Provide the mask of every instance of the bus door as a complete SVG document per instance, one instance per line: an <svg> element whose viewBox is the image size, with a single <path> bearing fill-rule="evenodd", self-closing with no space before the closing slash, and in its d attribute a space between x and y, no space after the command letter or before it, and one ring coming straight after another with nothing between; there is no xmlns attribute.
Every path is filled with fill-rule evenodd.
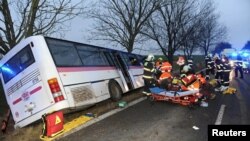
<svg viewBox="0 0 250 141"><path fill-rule="evenodd" d="M117 53L114 53L115 64L117 69L118 69L119 73L123 78L124 76L124 80L127 85L128 89L129 90L134 89L133 81L132 76L129 70L129 68L126 63L124 58L123 57L121 53L115 52Z"/></svg>

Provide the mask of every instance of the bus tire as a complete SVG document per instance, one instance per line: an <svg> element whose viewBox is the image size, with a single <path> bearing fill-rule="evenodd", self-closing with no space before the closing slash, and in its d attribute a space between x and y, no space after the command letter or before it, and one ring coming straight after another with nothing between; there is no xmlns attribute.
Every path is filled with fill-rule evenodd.
<svg viewBox="0 0 250 141"><path fill-rule="evenodd" d="M109 85L108 83L109 91L110 95L112 100L115 101L116 101L120 100L122 96L122 92L121 88L118 83L114 80L110 80Z"/></svg>

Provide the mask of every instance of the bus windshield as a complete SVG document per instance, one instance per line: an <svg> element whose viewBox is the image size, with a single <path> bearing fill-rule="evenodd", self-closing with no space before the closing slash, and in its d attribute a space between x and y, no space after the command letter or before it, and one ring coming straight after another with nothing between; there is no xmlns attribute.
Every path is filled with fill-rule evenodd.
<svg viewBox="0 0 250 141"><path fill-rule="evenodd" d="M3 75L4 83L7 83L9 81L25 69L33 63L35 62L35 60L32 53L31 49L29 45L28 45L25 47L14 56L1 67L2 75Z"/></svg>

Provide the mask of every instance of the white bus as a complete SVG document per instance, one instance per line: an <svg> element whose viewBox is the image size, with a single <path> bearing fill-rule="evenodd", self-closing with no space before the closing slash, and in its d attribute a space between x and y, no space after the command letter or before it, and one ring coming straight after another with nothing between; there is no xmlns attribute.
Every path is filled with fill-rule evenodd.
<svg viewBox="0 0 250 141"><path fill-rule="evenodd" d="M0 61L1 72L0 76L4 90L6 99L11 111L15 124L15 128L19 127L20 128L25 126L40 119L43 114L54 111L85 108L98 102L111 98L118 101L124 93L143 86L144 85L142 77L143 71L143 66L140 60L142 56L105 48L53 38L40 36L33 36L23 40L9 51Z"/></svg>

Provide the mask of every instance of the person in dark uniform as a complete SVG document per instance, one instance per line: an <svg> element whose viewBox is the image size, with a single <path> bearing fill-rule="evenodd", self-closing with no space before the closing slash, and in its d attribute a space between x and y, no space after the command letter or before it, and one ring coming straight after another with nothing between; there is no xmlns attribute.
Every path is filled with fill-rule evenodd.
<svg viewBox="0 0 250 141"><path fill-rule="evenodd" d="M209 80L210 78L210 74L214 75L214 71L215 67L213 66L215 66L214 61L212 58L212 56L213 55L209 54L205 57L206 72L206 80Z"/></svg>
<svg viewBox="0 0 250 141"><path fill-rule="evenodd" d="M193 60L192 56L190 56L187 61L189 66L193 69Z"/></svg>
<svg viewBox="0 0 250 141"><path fill-rule="evenodd" d="M193 58L194 57L190 56L187 61L190 68L190 72L194 74L195 74L195 72L193 62Z"/></svg>
<svg viewBox="0 0 250 141"><path fill-rule="evenodd" d="M143 94L147 95L147 96L151 95L150 89L148 88L155 86L155 80L154 75L156 71L154 61L154 55L150 54L149 54L144 63L144 70L143 75L144 85L144 89Z"/></svg>
<svg viewBox="0 0 250 141"><path fill-rule="evenodd" d="M215 80L218 82L219 86L222 86L223 82L224 84L223 79L223 64L221 60L218 55L217 53L214 57L215 67L216 71L215 76ZM223 87L221 87L217 90L219 90Z"/></svg>
<svg viewBox="0 0 250 141"><path fill-rule="evenodd" d="M235 64L235 77L238 77L238 70L240 73L240 78L244 78L243 73L243 64L242 59L240 55L238 55L237 60L234 64Z"/></svg>
<svg viewBox="0 0 250 141"><path fill-rule="evenodd" d="M229 80L231 69L232 69L230 63L229 64L229 59L224 55L222 56L223 70L223 79L224 81L223 86L227 88L228 88L229 84Z"/></svg>

